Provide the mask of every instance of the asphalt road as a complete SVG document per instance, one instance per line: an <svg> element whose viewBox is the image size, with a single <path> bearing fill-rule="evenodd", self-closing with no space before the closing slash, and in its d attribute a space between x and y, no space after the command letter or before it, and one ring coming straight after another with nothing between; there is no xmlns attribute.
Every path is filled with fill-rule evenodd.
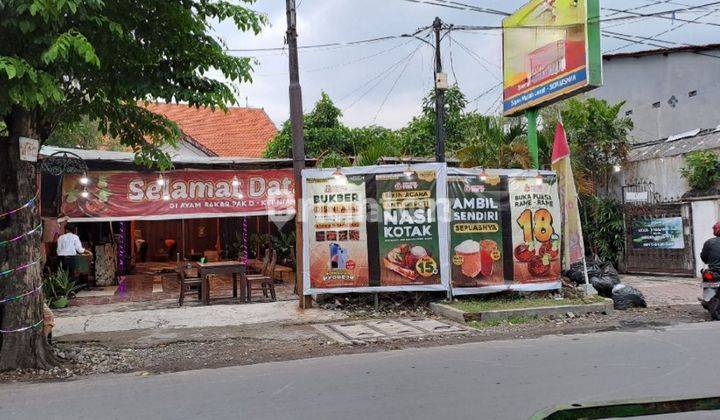
<svg viewBox="0 0 720 420"><path fill-rule="evenodd" d="M107 419L188 419L211 418L254 419L524 419L540 409L553 404L648 397L672 397L720 394L720 379L717 364L720 341L720 322L678 325L667 329L566 336L551 336L535 339L487 342L443 347L340 356L150 376L130 375L103 376L67 382L35 384L0 384L0 419ZM681 418L718 418L709 412Z"/></svg>

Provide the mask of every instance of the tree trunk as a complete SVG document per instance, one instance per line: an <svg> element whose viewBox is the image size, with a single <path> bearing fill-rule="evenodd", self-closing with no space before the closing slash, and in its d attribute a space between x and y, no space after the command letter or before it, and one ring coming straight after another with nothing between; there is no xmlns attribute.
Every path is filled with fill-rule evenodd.
<svg viewBox="0 0 720 420"><path fill-rule="evenodd" d="M0 137L0 214L17 209L36 195L38 188L36 168L35 163L19 161L19 136L33 137L34 131L32 113L15 108L6 120L9 137ZM0 299L19 295L35 289L41 284L41 234L35 233L23 237L0 248L0 272L17 268L29 263L38 262L24 269L20 269L10 274L0 276ZM57 360L53 354L41 326L20 332L0 333L0 371L24 368L47 369L57 364ZM14 330L35 324L43 318L43 293L34 293L15 301L0 304L0 330ZM39 196L34 204L0 220L0 241L17 237L31 230L41 222L40 213L40 201Z"/></svg>

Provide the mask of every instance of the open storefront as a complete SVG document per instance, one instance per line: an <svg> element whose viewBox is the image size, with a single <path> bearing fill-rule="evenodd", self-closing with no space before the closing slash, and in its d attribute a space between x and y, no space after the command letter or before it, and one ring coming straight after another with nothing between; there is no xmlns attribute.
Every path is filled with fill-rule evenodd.
<svg viewBox="0 0 720 420"><path fill-rule="evenodd" d="M46 227L44 236L48 271L57 268L53 245L67 222L74 227L91 256L79 256L78 281L88 286L77 294L74 304L171 299L178 297L180 288L176 272L179 262L184 265L202 261L241 261L251 270L261 269L263 255L277 254L277 264L271 274L277 284L279 299L294 299L294 264L292 256L294 241L294 190L290 161L228 158L176 159L173 170L161 173L150 171L135 164L131 153L74 150L87 164L87 173L66 173L60 176L42 175L43 220ZM215 277L209 288L211 298L224 298L232 288L230 276Z"/></svg>

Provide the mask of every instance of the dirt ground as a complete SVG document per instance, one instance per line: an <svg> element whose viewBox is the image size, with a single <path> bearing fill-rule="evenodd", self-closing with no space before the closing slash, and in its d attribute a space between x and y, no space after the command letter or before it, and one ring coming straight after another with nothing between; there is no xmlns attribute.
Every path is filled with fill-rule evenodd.
<svg viewBox="0 0 720 420"><path fill-rule="evenodd" d="M262 324L234 327L192 329L144 330L93 334L90 338L86 336L67 336L55 343L55 351L65 362L51 371L19 371L0 373L0 382L25 381L60 380L98 374L136 372L141 375L146 375L206 368L214 368L345 354L375 352L408 348L416 348L505 339L524 339L555 334L579 334L602 331L630 331L640 329L660 329L673 324L711 321L699 304L615 311L610 315L594 314L579 316L568 314L561 317L524 320L517 324L506 322L495 325L479 325L465 334L449 334L366 343L362 345L342 345L322 335L311 325L292 325ZM402 310L377 313L371 310L354 311L354 319L363 319L419 315L428 316L426 310L416 315Z"/></svg>

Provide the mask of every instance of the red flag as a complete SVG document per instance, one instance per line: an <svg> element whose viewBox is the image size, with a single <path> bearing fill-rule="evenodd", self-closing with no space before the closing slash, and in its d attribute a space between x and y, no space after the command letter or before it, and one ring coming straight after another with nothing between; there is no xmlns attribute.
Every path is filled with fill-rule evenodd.
<svg viewBox="0 0 720 420"><path fill-rule="evenodd" d="M553 164L561 159L570 155L570 151L567 140L564 128L561 121L557 121L552 154L551 161Z"/></svg>

